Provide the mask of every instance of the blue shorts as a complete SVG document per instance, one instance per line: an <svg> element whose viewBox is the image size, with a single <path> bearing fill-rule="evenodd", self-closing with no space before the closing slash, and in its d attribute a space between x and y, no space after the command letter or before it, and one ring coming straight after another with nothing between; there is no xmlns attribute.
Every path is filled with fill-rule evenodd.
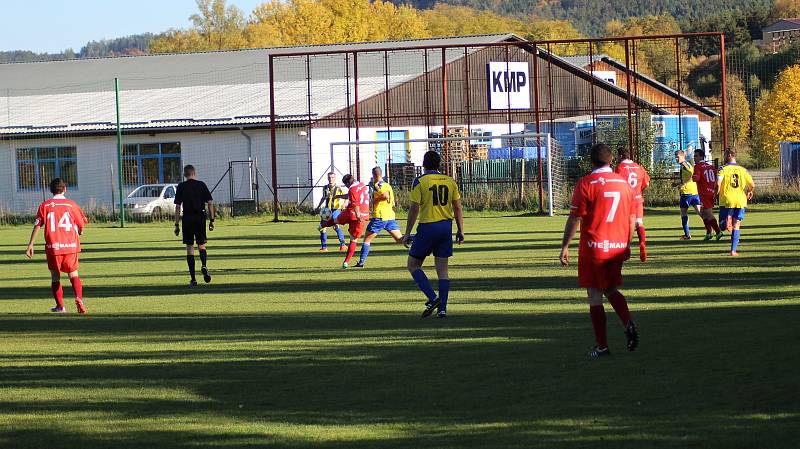
<svg viewBox="0 0 800 449"><path fill-rule="evenodd" d="M399 225L395 219L389 220L383 220L379 218L374 218L370 220L367 229L367 234L379 234L383 230L390 231L400 230Z"/></svg>
<svg viewBox="0 0 800 449"><path fill-rule="evenodd" d="M452 220L444 220L438 222L419 224L414 237L412 245L409 251L409 255L417 259L423 260L428 256L432 254L436 257L451 257L453 253L453 243Z"/></svg>
<svg viewBox="0 0 800 449"><path fill-rule="evenodd" d="M331 219L332 220L335 222L340 215L341 215L342 211L341 209L334 209L336 210L332 210ZM320 224L324 224L324 220L320 220ZM335 228L338 226L335 224L332 226Z"/></svg>
<svg viewBox="0 0 800 449"><path fill-rule="evenodd" d="M694 206L699 206L702 204L699 195L685 194L681 194L680 199L680 208L684 209L688 209Z"/></svg>
<svg viewBox="0 0 800 449"><path fill-rule="evenodd" d="M726 219L729 215L734 220L740 222L744 220L745 216L746 208L724 208L721 212Z"/></svg>

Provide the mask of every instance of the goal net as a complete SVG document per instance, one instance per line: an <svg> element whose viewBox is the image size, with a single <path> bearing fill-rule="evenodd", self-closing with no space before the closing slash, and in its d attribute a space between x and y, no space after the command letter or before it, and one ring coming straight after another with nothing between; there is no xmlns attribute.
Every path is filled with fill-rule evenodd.
<svg viewBox="0 0 800 449"><path fill-rule="evenodd" d="M447 138L440 133L429 133L427 138L392 138L373 140L330 142L330 166L318 173L317 188L325 184L324 173L331 171L341 176L349 172L365 183L370 180L372 167L380 167L386 180L400 190L410 190L414 179L422 173L422 159L425 152L431 149L442 154L442 170L455 179L463 193L465 204L476 209L529 210L554 215L564 208L566 198L564 156L560 145L547 133L517 133L498 135L470 135L461 128L448 129ZM394 136L390 130L387 135Z"/></svg>

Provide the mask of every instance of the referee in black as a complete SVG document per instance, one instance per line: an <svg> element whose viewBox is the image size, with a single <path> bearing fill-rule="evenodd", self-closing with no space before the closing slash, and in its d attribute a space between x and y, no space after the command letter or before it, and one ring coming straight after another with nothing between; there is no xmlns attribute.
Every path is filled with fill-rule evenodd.
<svg viewBox="0 0 800 449"><path fill-rule="evenodd" d="M193 165L186 165L183 172L186 180L178 185L174 202L176 206L175 211L175 236L180 235L182 222L183 236L183 242L186 246L187 254L186 258L191 278L189 286L196 286L194 244L198 246L201 263L201 272L206 283L210 283L212 279L207 268L207 258L206 245L207 241L206 226L206 206L208 206L209 221L208 226L209 232L214 230L215 213L212 196L206 184L196 179L196 171ZM181 210L184 214L181 219Z"/></svg>

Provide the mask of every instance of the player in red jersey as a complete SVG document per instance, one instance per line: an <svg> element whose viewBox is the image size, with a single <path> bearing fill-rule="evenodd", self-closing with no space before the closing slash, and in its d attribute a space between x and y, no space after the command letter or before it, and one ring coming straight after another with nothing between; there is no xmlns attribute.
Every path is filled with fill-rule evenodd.
<svg viewBox="0 0 800 449"><path fill-rule="evenodd" d="M344 225L348 225L350 240L347 253L342 266L343 269L347 269L357 247L358 240L363 236L368 222L370 218L370 198L369 189L367 185L356 180L350 173L343 177L342 181L348 189L347 199L348 203L343 212L334 220L332 219L320 224L320 229L332 226L335 224Z"/></svg>
<svg viewBox="0 0 800 449"><path fill-rule="evenodd" d="M621 147L618 152L618 158L619 162L615 170L615 172L627 180L633 190L634 198L632 206L632 210L636 217L636 230L639 242L640 258L641 262L646 262L647 258L646 245L646 234L643 219L643 207L644 203L643 192L649 185L650 181L650 177L646 170L640 165L630 159L630 153L627 148Z"/></svg>
<svg viewBox="0 0 800 449"><path fill-rule="evenodd" d="M63 180L56 178L49 183L53 198L42 203L38 208L33 228L26 251L26 256L30 259L34 254L34 243L41 227L45 228L45 250L48 266L51 273L51 290L56 303L50 312L59 313L65 312L63 301L63 290L61 284L61 273L67 273L75 293L75 301L78 312L82 314L88 313L82 301L82 284L78 274L80 246L79 236L83 231L85 225L88 221L80 207L74 202L65 198L67 187Z"/></svg>
<svg viewBox="0 0 800 449"><path fill-rule="evenodd" d="M603 305L604 294L624 325L628 351L632 351L638 346L638 331L631 317L626 299L617 288L623 283L621 270L624 262L630 258L630 245L636 217L633 211L634 195L626 179L612 171L609 165L612 159L611 151L606 144L595 144L591 150L591 159L594 169L592 173L580 179L575 188L572 200L570 216L565 226L560 261L566 267L569 263L569 246L579 226L580 232L578 270L579 286L587 288L591 316L597 345L587 354L591 359L610 355L606 333L606 317Z"/></svg>
<svg viewBox="0 0 800 449"><path fill-rule="evenodd" d="M716 234L718 239L721 237L721 230L719 224L714 216L713 212L716 194L717 180L717 170L715 166L705 160L705 151L701 149L697 149L694 153L694 158L695 164L692 179L698 186L698 192L701 203L701 216L704 222L707 233L704 240L711 240L714 236L711 231Z"/></svg>

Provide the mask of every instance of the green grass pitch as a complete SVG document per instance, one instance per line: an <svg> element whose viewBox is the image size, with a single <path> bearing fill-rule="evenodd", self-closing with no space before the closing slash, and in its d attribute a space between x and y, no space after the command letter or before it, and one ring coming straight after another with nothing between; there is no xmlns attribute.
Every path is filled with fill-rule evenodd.
<svg viewBox="0 0 800 449"><path fill-rule="evenodd" d="M590 362L584 358L593 341L584 292L576 287L576 267L560 268L557 259L564 218L476 216L466 218L467 243L456 250L451 269L453 284L447 320L419 319L423 301L405 269L405 250L384 237L376 241L366 269L340 270L341 253L316 254L318 239L312 220L275 224L246 220L223 221L210 236L209 253L214 282L188 292L182 246L168 225L135 225L126 229L97 226L86 229L81 269L90 316L50 316L49 279L39 241L34 262L23 259L29 228L3 228L0 249L0 447L5 448L342 448L800 448L800 234L797 204L787 210L755 210L746 217L739 259L727 256L729 242L678 241L680 221L675 211L650 211L647 218L652 258L648 264L631 261L625 267L627 295L642 335L638 351L626 353L620 322L607 306L612 358ZM72 290L66 285L65 301L73 313ZM698 217L692 217L696 237L701 236Z"/></svg>

